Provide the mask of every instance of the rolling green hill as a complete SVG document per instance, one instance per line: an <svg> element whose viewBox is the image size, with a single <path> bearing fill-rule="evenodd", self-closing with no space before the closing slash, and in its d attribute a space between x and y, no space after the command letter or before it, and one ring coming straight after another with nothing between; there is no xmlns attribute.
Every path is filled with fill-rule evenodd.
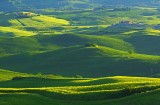
<svg viewBox="0 0 160 105"><path fill-rule="evenodd" d="M0 37L0 56L8 54L14 54L27 52L32 51L39 51L43 50L42 51L46 49L46 50L50 48L45 47L45 48L38 43L38 41L29 37L15 37L17 38L8 37L10 38L6 37ZM54 48L56 48L55 46Z"/></svg>
<svg viewBox="0 0 160 105"><path fill-rule="evenodd" d="M36 73L40 72L49 74L51 73L55 74L70 75L70 76L77 75L89 76L93 77L111 75L137 75L149 76L157 74L159 74L159 65L160 57L158 56L145 55L143 54L130 53L106 47L98 46L100 47L88 47L83 46L79 47L73 47L65 48L53 51L37 53L27 53L14 55L6 57L1 57L0 60L0 68L16 71L28 73Z"/></svg>
<svg viewBox="0 0 160 105"><path fill-rule="evenodd" d="M38 35L27 37L28 36L22 37L14 37L8 36L8 37L6 36L10 34L8 33L4 34L1 35L4 35L0 37L0 52L2 55L5 54L14 54L27 52L38 51L55 50L59 48L81 45L83 46L88 43L95 43L101 46L105 46L120 50L126 51L128 52L132 50L134 50L133 49L132 45L120 39L111 38L106 36L96 36L71 34L64 34L58 35L60 34L52 35ZM16 31L15 34L18 34ZM3 27L2 30L4 31ZM9 31L11 31L10 29ZM23 32L22 30L21 32ZM28 32L30 32L29 30ZM13 33L13 30L12 31ZM23 34L24 36L24 33Z"/></svg>
<svg viewBox="0 0 160 105"><path fill-rule="evenodd" d="M160 0L88 0L9 0L0 0L0 105L153 105L160 105L160 78L160 50L160 8L159 10Z"/></svg>
<svg viewBox="0 0 160 105"><path fill-rule="evenodd" d="M0 52L0 63L1 61L0 68L5 69L27 73L36 73L40 72L48 74L51 73L73 76L76 75L83 75L87 77L113 75L128 75L149 76L159 74L159 49L158 45L159 35L158 37L159 31L152 29L152 24L158 24L157 20L159 20L158 16L158 9L150 8L135 8L128 11L118 11L114 9L116 8L111 9L89 10L84 10L63 11L57 10L57 11L50 9L50 15L48 11L45 15L38 13L36 14L32 12L25 12L15 13L17 12L9 13L1 13L2 20L0 20L1 27ZM134 22L137 24L142 21L147 25L141 29L136 30L132 29L128 30L125 28L115 28L107 30L109 27L122 20L123 19L130 20L131 23ZM92 43L98 45L98 47L86 46L88 43ZM26 14L32 15L29 17L22 17ZM89 24L85 24L83 23L89 19ZM104 20L104 22L100 22L98 26L97 24L98 22ZM79 12L80 17L76 17ZM135 16L131 15L135 12ZM153 38L153 42L149 40ZM154 54L152 55L145 55L147 54ZM147 14L150 18L146 17ZM96 15L100 17L96 18ZM95 18L91 18L92 15ZM77 22L77 25L73 24ZM89 73L93 71L93 74ZM140 17L138 21L138 17Z"/></svg>
<svg viewBox="0 0 160 105"><path fill-rule="evenodd" d="M62 34L62 35L46 36L35 37L39 40L40 43L47 44L54 44L58 46L64 47L68 47L78 45L84 45L90 42L91 43L95 43L101 46L105 46L120 50L127 51L133 50L133 48L131 44L124 41L120 39L117 39L105 36L93 36L89 35L77 34Z"/></svg>
<svg viewBox="0 0 160 105"><path fill-rule="evenodd" d="M127 104L135 105L140 105L138 104L146 105L150 105L153 100L155 105L159 105L159 88L160 88L159 84L160 80L157 78L134 77L116 76L112 77L92 78L76 78L62 77L51 75L39 75L25 74L3 70L0 70L1 74L7 73L9 77L1 77L0 80L0 94L1 98L0 103L2 105L10 105L10 104L14 105L19 104L28 105L33 104L48 105L52 104L61 105L98 105L102 105L106 104L113 105L116 103L118 105L129 105ZM6 100L10 100L11 101L6 101Z"/></svg>

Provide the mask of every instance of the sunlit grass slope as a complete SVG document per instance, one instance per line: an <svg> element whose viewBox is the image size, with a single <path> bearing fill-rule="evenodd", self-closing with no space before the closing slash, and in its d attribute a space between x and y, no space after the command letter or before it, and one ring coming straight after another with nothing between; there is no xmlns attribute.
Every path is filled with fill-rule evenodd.
<svg viewBox="0 0 160 105"><path fill-rule="evenodd" d="M140 104L145 105L149 105L151 104L151 100L153 100L155 105L159 105L159 87L160 79L156 78L135 77L123 76L106 77L96 78L76 78L62 77L47 75L33 75L29 74L29 75L16 72L12 72L4 70L0 70L0 72L7 73L11 77L12 75L12 78L4 79L7 77L2 78L0 78L4 80L0 82L0 94L1 98L0 103L2 105L14 105L19 104L28 105L32 104L33 105L44 105L42 104L49 105L53 104L60 105L102 105L106 104L111 105L115 105L115 103L118 105L127 105L129 104L134 105L138 105ZM11 101L6 101L6 100L10 100Z"/></svg>
<svg viewBox="0 0 160 105"><path fill-rule="evenodd" d="M60 19L53 16L41 15L40 15L33 13L31 13L35 15L34 16L28 17L20 17L16 14L18 13L13 12L11 13L0 13L0 17L2 18L0 21L0 25L3 26L21 26L25 27L23 26L36 27L47 27L56 26L69 25L70 23L70 22L64 19Z"/></svg>
<svg viewBox="0 0 160 105"><path fill-rule="evenodd" d="M0 69L0 81L3 81L10 80L14 77L19 76L23 76L23 77L27 76L31 76L31 75L23 73L21 73L10 71Z"/></svg>

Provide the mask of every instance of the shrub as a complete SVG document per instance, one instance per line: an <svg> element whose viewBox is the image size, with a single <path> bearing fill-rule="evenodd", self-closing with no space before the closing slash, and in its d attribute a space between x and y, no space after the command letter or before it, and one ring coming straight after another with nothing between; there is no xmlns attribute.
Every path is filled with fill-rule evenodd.
<svg viewBox="0 0 160 105"><path fill-rule="evenodd" d="M127 52L130 54L133 54L134 52L135 51L131 49Z"/></svg>
<svg viewBox="0 0 160 105"><path fill-rule="evenodd" d="M84 77L80 75L76 75L75 78L82 78Z"/></svg>
<svg viewBox="0 0 160 105"><path fill-rule="evenodd" d="M85 44L85 47L97 47L99 46L95 43L90 43L92 42Z"/></svg>

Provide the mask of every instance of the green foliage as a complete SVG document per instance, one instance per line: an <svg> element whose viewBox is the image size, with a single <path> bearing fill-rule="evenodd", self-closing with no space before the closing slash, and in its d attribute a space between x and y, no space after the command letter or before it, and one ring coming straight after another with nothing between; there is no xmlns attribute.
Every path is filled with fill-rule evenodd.
<svg viewBox="0 0 160 105"><path fill-rule="evenodd" d="M134 52L134 50L129 50L128 52L129 54L133 54Z"/></svg>
<svg viewBox="0 0 160 105"><path fill-rule="evenodd" d="M99 46L95 43L93 43L89 42L91 43L87 43L86 42L85 47L97 47Z"/></svg>
<svg viewBox="0 0 160 105"><path fill-rule="evenodd" d="M75 78L82 78L84 77L80 75L76 75Z"/></svg>

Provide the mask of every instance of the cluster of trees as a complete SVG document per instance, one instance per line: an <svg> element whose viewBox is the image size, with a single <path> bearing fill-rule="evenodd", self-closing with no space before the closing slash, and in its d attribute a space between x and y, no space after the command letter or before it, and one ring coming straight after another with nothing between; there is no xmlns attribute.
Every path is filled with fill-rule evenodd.
<svg viewBox="0 0 160 105"><path fill-rule="evenodd" d="M17 16L20 18L29 18L35 16L41 16L30 12L17 12Z"/></svg>

